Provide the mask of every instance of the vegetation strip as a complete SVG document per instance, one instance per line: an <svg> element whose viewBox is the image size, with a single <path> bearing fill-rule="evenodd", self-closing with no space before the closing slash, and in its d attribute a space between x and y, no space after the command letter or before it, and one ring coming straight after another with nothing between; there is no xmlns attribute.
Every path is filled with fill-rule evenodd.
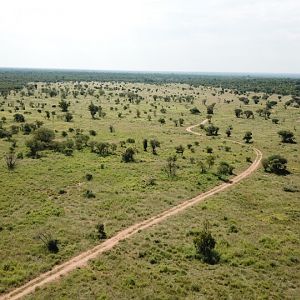
<svg viewBox="0 0 300 300"><path fill-rule="evenodd" d="M254 147L252 147L257 156L249 168L233 178L229 181L217 186L212 189L169 209L157 215L139 223L133 225L115 235L99 245L91 249L86 251L64 263L55 267L51 270L41 275L18 288L4 295L0 296L0 300L11 299L18 299L35 291L35 289L55 280L77 268L84 266L88 261L97 257L98 255L111 249L121 241L129 237L142 230L159 223L167 218L180 212L204 200L209 197L214 195L235 184L252 174L259 166L262 159L262 154L260 150ZM193 134L201 136L201 134L193 131L192 129L198 126L198 124L186 128L187 131ZM236 141L224 139L224 140L243 145L242 143ZM201 124L205 124L208 120L204 120Z"/></svg>

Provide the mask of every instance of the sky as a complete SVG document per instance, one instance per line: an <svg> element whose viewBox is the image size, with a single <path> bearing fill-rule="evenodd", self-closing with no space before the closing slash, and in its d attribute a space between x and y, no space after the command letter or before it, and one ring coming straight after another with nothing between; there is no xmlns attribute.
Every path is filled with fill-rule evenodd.
<svg viewBox="0 0 300 300"><path fill-rule="evenodd" d="M0 0L0 67L79 69L143 71L218 72L300 73L300 0L118 0L8 0Z"/></svg>

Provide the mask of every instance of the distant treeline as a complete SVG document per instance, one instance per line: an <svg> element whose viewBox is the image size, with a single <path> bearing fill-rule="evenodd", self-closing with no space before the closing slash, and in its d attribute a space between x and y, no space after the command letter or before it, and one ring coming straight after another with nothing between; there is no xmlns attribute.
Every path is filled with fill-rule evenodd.
<svg viewBox="0 0 300 300"><path fill-rule="evenodd" d="M224 89L233 89L242 92L251 91L255 92L274 93L285 95L295 95L300 96L300 78L290 77L274 77L266 75L262 76L257 75L237 75L213 74L173 73L154 73L130 72L87 71L65 70L48 70L26 69L0 69L0 93L4 93L13 90L22 89L23 86L30 82L50 82L73 81L101 81L136 82L160 84L167 83L186 83L195 86L201 85L206 86L220 87Z"/></svg>

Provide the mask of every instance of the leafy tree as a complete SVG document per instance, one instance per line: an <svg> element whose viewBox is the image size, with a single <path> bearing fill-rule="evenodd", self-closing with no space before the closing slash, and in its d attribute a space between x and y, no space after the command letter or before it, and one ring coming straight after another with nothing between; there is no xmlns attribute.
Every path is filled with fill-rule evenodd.
<svg viewBox="0 0 300 300"><path fill-rule="evenodd" d="M281 137L281 141L284 143L295 143L295 140L294 133L288 130L282 130L278 132L279 136Z"/></svg>
<svg viewBox="0 0 300 300"><path fill-rule="evenodd" d="M243 139L243 141L244 139L246 143L250 143L250 142L252 139L252 132L248 131L247 131L244 136Z"/></svg>
<svg viewBox="0 0 300 300"><path fill-rule="evenodd" d="M88 108L92 117L92 119L95 119L95 116L99 110L99 107L93 104L93 102L91 102Z"/></svg>
<svg viewBox="0 0 300 300"><path fill-rule="evenodd" d="M122 155L122 161L126 163L130 162L134 162L134 158L135 150L132 148L130 147L125 150L125 151Z"/></svg>
<svg viewBox="0 0 300 300"><path fill-rule="evenodd" d="M280 155L272 155L267 158L263 159L262 162L263 167L266 172L274 173L278 175L283 175L288 173L286 163L287 165L288 160Z"/></svg>
<svg viewBox="0 0 300 300"><path fill-rule="evenodd" d="M211 264L215 264L219 262L220 257L218 253L214 250L216 243L216 241L212 235L209 228L209 222L205 221L203 225L203 228L199 235L194 238L194 245L196 249L197 256L205 262Z"/></svg>

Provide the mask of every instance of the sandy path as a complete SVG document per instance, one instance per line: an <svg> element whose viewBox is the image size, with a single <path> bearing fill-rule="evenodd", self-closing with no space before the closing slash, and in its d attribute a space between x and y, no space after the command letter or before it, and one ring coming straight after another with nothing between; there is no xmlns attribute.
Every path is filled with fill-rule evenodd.
<svg viewBox="0 0 300 300"><path fill-rule="evenodd" d="M58 279L62 276L67 274L75 269L86 265L88 261L97 257L102 253L111 249L121 241L129 237L142 230L161 222L167 218L180 212L226 189L247 177L259 167L262 157L261 151L254 147L252 148L256 154L254 162L244 171L235 177L228 183L223 183L206 192L202 193L191 199L185 201L159 214L141 222L133 225L121 231L114 236L108 239L99 245L76 256L62 264L58 265L48 272L44 273L20 287L4 295L0 296L0 300L9 299L19 299L35 291L36 288ZM189 132L201 136L201 134L193 131L193 128L200 125L196 124L185 129ZM243 145L245 144L228 139L224 139L224 140ZM201 123L204 124L208 121L206 120Z"/></svg>

